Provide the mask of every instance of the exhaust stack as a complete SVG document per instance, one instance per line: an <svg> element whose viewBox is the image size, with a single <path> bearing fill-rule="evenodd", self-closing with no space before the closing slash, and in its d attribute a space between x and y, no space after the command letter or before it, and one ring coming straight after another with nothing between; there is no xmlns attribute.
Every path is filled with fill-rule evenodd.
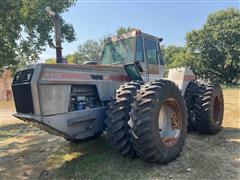
<svg viewBox="0 0 240 180"><path fill-rule="evenodd" d="M61 39L61 35L60 18L61 18L58 13L53 12L50 8L51 7L47 7L46 10L47 14L48 12L49 17L53 19L54 21L55 37L56 54L56 63L63 63L62 54Z"/></svg>

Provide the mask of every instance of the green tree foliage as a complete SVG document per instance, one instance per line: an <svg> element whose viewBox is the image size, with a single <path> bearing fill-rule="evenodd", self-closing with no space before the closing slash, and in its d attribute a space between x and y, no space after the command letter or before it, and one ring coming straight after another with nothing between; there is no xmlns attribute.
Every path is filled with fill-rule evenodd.
<svg viewBox="0 0 240 180"><path fill-rule="evenodd" d="M211 80L216 81L230 85L239 84L240 82L240 10L238 9L230 8L226 10L221 10L209 15L207 20L202 29L193 31L187 34L186 38L188 47L193 57L191 62L192 68L196 74L202 78Z"/></svg>
<svg viewBox="0 0 240 180"><path fill-rule="evenodd" d="M192 56L186 47L183 47L171 45L166 47L163 45L162 44L161 49L165 65L165 71L164 76L167 77L168 71L170 68L183 67L183 66L187 67L191 67L191 62L193 57Z"/></svg>
<svg viewBox="0 0 240 180"><path fill-rule="evenodd" d="M54 58L49 58L45 60L45 63L50 64L56 64L56 59Z"/></svg>
<svg viewBox="0 0 240 180"><path fill-rule="evenodd" d="M77 64L81 64L85 61L97 61L98 63L101 62L102 54L104 43L102 40L88 40L82 44L78 47L78 50L75 55L76 61L75 63Z"/></svg>
<svg viewBox="0 0 240 180"><path fill-rule="evenodd" d="M180 56L182 56L185 52L186 54L186 48L182 47L180 47L173 45L172 45L165 47L166 46L161 46L162 53L164 58L165 64L166 66L170 67L174 67L174 61L176 64L175 59L178 58L179 60L179 57L181 61L183 61ZM179 61L178 63L180 63Z"/></svg>
<svg viewBox="0 0 240 180"><path fill-rule="evenodd" d="M33 62L39 59L39 54L45 49L47 45L54 48L53 38L54 40L54 27L53 20L49 18L45 10L49 6L53 11L60 14L68 10L70 6L74 5L74 0L58 0L54 1L46 0L2 0L0 3L0 68L7 65L13 67L24 65L28 63ZM71 41L75 40L75 35L73 27L62 19L61 24L62 36L63 41L71 42Z"/></svg>
<svg viewBox="0 0 240 180"><path fill-rule="evenodd" d="M70 54L64 57L65 60L66 58L67 63L70 64L76 64L78 61L77 56L78 58L77 53L73 53L75 54ZM49 59L45 59L45 63L50 64L56 64L56 58L47 58Z"/></svg>
<svg viewBox="0 0 240 180"><path fill-rule="evenodd" d="M77 64L78 62L78 53L75 53L68 55L64 58L67 60L68 64Z"/></svg>
<svg viewBox="0 0 240 180"><path fill-rule="evenodd" d="M123 27L119 27L116 31L117 35L121 35L128 32L132 32L131 31L136 29L137 28L127 27L128 28Z"/></svg>
<svg viewBox="0 0 240 180"><path fill-rule="evenodd" d="M191 62L193 57L192 57L190 53L186 47L183 47L171 45L166 47L165 46L161 46L161 48L165 64L167 68L172 68L184 66L191 66Z"/></svg>

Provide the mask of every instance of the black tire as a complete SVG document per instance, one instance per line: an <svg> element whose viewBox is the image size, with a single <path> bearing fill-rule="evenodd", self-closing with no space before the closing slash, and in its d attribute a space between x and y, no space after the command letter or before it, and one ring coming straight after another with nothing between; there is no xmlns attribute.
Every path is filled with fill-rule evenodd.
<svg viewBox="0 0 240 180"><path fill-rule="evenodd" d="M132 103L132 110L130 114L131 119L130 119L129 123L131 127L131 131L132 141L135 149L138 155L148 162L160 163L167 163L175 159L179 155L183 148L187 133L187 120L186 107L185 102L180 90L178 88L173 82L166 80L158 80L160 81L150 82L142 86L140 91L135 98L134 103ZM166 107L167 103L172 106L176 105L177 113L178 111L177 117L179 117L178 132L178 137L174 139L173 137L161 137L160 132L164 135L169 133L165 132L163 127L160 131L159 117L162 107ZM175 130L171 127L176 124L172 122L173 116L167 120L168 126L171 125L170 129ZM172 140L170 139L174 140L172 144L166 140Z"/></svg>
<svg viewBox="0 0 240 180"><path fill-rule="evenodd" d="M186 89L184 94L184 98L186 103L187 110L188 122L188 132L195 132L197 129L195 125L196 118L195 115L194 104L198 102L197 98L199 98L199 86L198 82L194 81L190 81Z"/></svg>
<svg viewBox="0 0 240 180"><path fill-rule="evenodd" d="M223 93L221 88L220 85L216 84L202 84L199 89L199 96L198 101L195 105L195 111L196 117L195 126L196 126L199 133L206 134L214 134L218 133L221 129L222 122L223 120L224 108L224 104Z"/></svg>
<svg viewBox="0 0 240 180"><path fill-rule="evenodd" d="M119 152L124 156L133 157L135 156L135 150L134 150L130 139L129 128L128 122L130 118L129 115L131 108L130 104L133 102L133 98L136 94L138 89L140 89L140 84L136 82L130 82L120 86L121 87L117 90L116 91L116 95L114 99L108 104L107 117L105 121L106 125L106 129L110 142L114 149L115 149Z"/></svg>

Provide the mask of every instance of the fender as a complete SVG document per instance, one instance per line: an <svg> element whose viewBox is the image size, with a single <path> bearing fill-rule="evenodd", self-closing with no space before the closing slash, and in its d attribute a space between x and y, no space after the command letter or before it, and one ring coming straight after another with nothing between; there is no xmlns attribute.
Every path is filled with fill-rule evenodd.
<svg viewBox="0 0 240 180"><path fill-rule="evenodd" d="M181 68L177 68L169 69L168 78L166 79L173 81L179 88L182 92L182 95L186 94L185 93L185 91L190 81L195 80L196 80L196 77L190 68L183 67Z"/></svg>

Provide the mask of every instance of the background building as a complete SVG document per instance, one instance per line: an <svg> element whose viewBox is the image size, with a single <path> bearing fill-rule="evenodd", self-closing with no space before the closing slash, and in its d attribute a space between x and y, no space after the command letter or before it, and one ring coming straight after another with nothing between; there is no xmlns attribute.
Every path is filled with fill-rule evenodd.
<svg viewBox="0 0 240 180"><path fill-rule="evenodd" d="M0 101L9 101L13 100L13 96L11 86L12 80L11 71L6 67L3 68L3 72L0 76Z"/></svg>

